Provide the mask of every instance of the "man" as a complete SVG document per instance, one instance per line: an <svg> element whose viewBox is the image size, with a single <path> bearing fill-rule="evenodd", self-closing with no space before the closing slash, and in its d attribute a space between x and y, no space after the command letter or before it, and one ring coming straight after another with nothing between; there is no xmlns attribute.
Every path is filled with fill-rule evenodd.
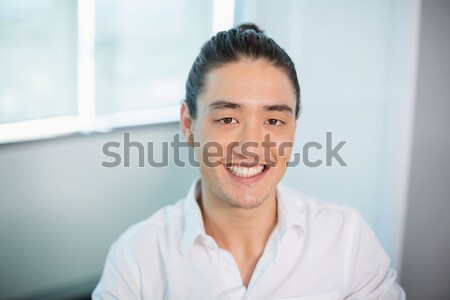
<svg viewBox="0 0 450 300"><path fill-rule="evenodd" d="M157 212L150 218L132 227L117 240L110 250L101 281L92 295L94 299L300 299L306 300L347 299L405 299L403 291L395 282L395 272L389 268L389 260L373 233L360 214L353 209L315 202L295 191L279 185L291 153L296 127L296 121L300 113L300 91L294 64L281 47L252 24L245 24L225 32L221 32L204 44L191 69L186 86L186 101L182 104L180 118L181 128L188 142L194 149L200 165L200 179L194 182L186 198Z"/></svg>

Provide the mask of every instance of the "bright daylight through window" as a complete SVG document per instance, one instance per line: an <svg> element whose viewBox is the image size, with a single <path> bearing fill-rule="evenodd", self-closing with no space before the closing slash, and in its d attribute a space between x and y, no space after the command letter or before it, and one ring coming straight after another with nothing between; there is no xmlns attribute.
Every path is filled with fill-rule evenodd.
<svg viewBox="0 0 450 300"><path fill-rule="evenodd" d="M119 127L173 121L178 119L179 104L184 95L184 85L187 73L200 45L214 32L233 26L234 1L184 0L157 1L127 0L19 0L15 1L2 1L0 15L0 137L0 143L38 139L79 132L85 133L110 130ZM189 31L185 25L189 23Z"/></svg>

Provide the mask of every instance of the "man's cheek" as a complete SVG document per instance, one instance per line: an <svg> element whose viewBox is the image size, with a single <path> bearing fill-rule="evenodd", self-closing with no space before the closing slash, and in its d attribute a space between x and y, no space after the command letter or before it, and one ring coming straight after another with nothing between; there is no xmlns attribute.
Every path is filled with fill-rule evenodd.
<svg viewBox="0 0 450 300"><path fill-rule="evenodd" d="M224 151L224 155L225 159L228 163L232 163L233 157L233 150L235 147L239 147L239 142L237 141L226 141L228 142L223 142L222 144Z"/></svg>
<svg viewBox="0 0 450 300"><path fill-rule="evenodd" d="M202 142L201 144L195 152L196 154L196 159L199 160L201 164L209 168L213 168L217 167L222 163L224 155L224 151L222 145L216 141L211 140Z"/></svg>
<svg viewBox="0 0 450 300"><path fill-rule="evenodd" d="M291 141L284 141L282 142L278 142L277 145L278 145L276 155L281 159L289 159L290 156L292 151L293 146L293 142Z"/></svg>

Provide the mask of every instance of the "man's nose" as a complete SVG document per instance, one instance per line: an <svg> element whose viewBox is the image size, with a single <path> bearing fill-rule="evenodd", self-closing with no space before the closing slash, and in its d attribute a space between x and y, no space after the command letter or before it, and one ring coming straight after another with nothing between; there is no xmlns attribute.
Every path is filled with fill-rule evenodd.
<svg viewBox="0 0 450 300"><path fill-rule="evenodd" d="M256 157L254 156L262 157L264 152L263 151L262 143L263 143L265 134L263 126L258 126L254 124L246 124L242 129L240 133L239 142L239 147L233 148L233 153L241 155L247 157Z"/></svg>

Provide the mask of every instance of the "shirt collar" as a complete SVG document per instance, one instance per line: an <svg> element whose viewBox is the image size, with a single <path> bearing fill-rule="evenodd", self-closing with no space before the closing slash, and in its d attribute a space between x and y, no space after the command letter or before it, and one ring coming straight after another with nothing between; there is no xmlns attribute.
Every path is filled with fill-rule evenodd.
<svg viewBox="0 0 450 300"><path fill-rule="evenodd" d="M306 232L306 214L305 205L303 199L299 193L287 188L281 184L276 187L278 215L278 227L284 232L293 226L299 230L299 237ZM181 243L182 253L185 254L194 243L196 239L200 236L206 237L201 211L196 199L196 189L201 179L197 179L191 186L189 191L184 201L183 207L184 211L184 230Z"/></svg>
<svg viewBox="0 0 450 300"><path fill-rule="evenodd" d="M185 254L192 245L197 238L197 237L202 235L206 236L202 216L201 211L195 196L197 187L201 180L197 178L191 186L189 191L184 201L184 230L181 245L183 254Z"/></svg>
<svg viewBox="0 0 450 300"><path fill-rule="evenodd" d="M299 235L306 233L306 204L302 194L283 185L284 184L279 183L276 188L277 198L278 220L279 224L286 230L292 227L299 229Z"/></svg>

